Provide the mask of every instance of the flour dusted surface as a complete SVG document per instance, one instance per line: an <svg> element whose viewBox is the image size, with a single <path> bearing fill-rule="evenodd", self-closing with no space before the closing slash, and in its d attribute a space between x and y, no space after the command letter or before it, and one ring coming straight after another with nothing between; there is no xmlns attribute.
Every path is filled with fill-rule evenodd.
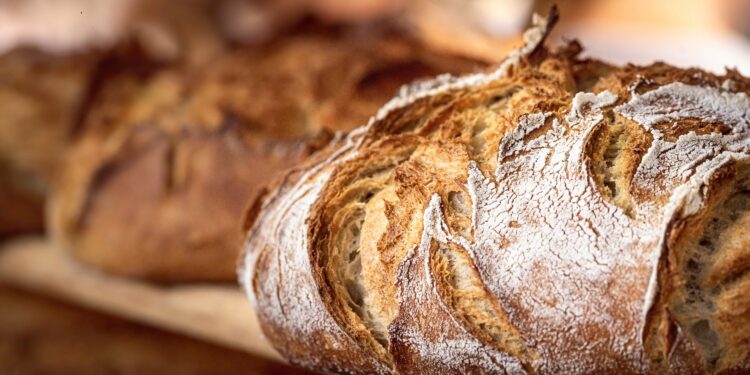
<svg viewBox="0 0 750 375"><path fill-rule="evenodd" d="M707 180L719 167L732 160L745 160L748 154L750 125L750 100L745 92L735 93L727 91L733 85L723 84L721 89L717 88L690 85L675 82L641 94L633 93L631 100L615 108L616 112L640 124L650 132L654 139L633 179L633 186L657 194L661 191L673 191L665 210L664 221L661 226L664 233L673 212L680 212L683 217L696 212L702 205L702 188L708 184ZM712 133L701 135L691 132L680 136L675 140L666 140L663 133L654 126L684 119L696 119L708 123L719 122L732 126L729 134ZM658 287L656 273L658 263L663 255L660 250L652 260L653 270L644 302L644 317L654 304ZM664 249L663 238L658 249Z"/></svg>
<svg viewBox="0 0 750 375"><path fill-rule="evenodd" d="M447 119L480 92L507 78L536 48L546 32L543 26L528 34L529 44L513 53L496 72L460 78L444 76L406 88L351 138L344 151L314 166L292 186L286 186L262 221L274 225L258 229L258 240L249 239L252 247L270 246L256 259L248 256L248 268L262 263L257 276L245 271L245 286L257 295L262 317L274 326L276 337L294 337L303 344L286 341L283 345L302 348L302 353L289 353L297 362L317 369L326 368L321 356L350 372L362 369L331 353L349 353L367 363L368 350L354 340L355 333L331 313L327 288L310 275L323 265L311 263L310 221L317 211L346 193L346 186L333 185L336 174L356 174L368 166L351 161L374 149L388 155L387 140L413 141L414 149L456 147L448 161L439 152L413 155L396 164L390 183L397 201L382 205L388 226L377 245L381 251L393 241L406 245L395 261L395 312L388 325L386 349L392 357L392 367L377 362L377 371L451 373L593 373L597 372L644 373L651 371L642 340L644 323L659 288L656 272L669 226L676 218L696 212L703 205L701 192L717 170L730 161L747 158L750 101L745 93L728 92L738 85L693 85L677 82L658 85L644 93L618 88L544 97L564 85L564 77L546 76L535 70L533 78L551 81L549 91L519 85L526 96L511 94L510 111L497 106L494 119L511 121L495 139L492 132L480 133L491 142L492 155L465 152L454 144L464 140L460 126L471 126L466 118ZM496 342L480 337L481 320L470 321L443 287L444 281L431 254L444 249L461 249L477 273L479 282L533 355L533 362L524 362ZM607 168L628 149L607 146L606 155L594 154L602 142L619 145L614 123L624 118L645 134L648 144L640 151L624 188L631 190L634 210L625 212L607 192L594 158L609 158ZM392 127L407 134L389 134L382 122L398 121L399 110L411 110L424 114L424 128ZM455 95L455 101L440 108L429 108L429 98ZM699 126L690 130L695 125L725 125L726 132ZM528 105L534 109L516 113L513 106ZM461 172L442 176L446 165ZM462 294L461 283L456 283L450 293ZM329 351L304 336L315 336ZM338 192L322 199L321 191ZM664 129L674 128L687 131L667 133ZM382 260L395 256L384 252Z"/></svg>

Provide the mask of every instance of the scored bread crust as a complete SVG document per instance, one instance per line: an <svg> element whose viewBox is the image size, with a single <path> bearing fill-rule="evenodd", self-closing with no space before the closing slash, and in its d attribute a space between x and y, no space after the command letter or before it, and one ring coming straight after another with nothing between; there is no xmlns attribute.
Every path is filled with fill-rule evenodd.
<svg viewBox="0 0 750 375"><path fill-rule="evenodd" d="M246 218L247 234L239 275L269 341L292 363L322 372L385 373L742 373L750 371L750 290L750 238L742 228L750 217L746 205L750 190L750 81L731 70L721 77L696 69L680 69L664 64L619 67L577 57L581 49L575 41L554 52L542 46L554 18L554 11L549 21L540 18L526 35L527 45L513 52L496 71L457 78L443 76L407 87L364 126L337 140L287 175L253 205Z"/></svg>
<svg viewBox="0 0 750 375"><path fill-rule="evenodd" d="M432 53L401 34L356 35L323 30L305 35L288 35L263 47L242 49L227 54L203 68L163 69L145 81L108 81L89 108L83 134L72 150L64 170L53 191L49 220L54 239L84 262L112 273L166 282L232 280L241 238L238 234L244 209L257 188L323 145L334 131L351 129L365 120L371 111L384 103L401 84L445 70L464 72L473 70L477 63L462 58ZM349 69L341 70L341 64L348 64Z"/></svg>

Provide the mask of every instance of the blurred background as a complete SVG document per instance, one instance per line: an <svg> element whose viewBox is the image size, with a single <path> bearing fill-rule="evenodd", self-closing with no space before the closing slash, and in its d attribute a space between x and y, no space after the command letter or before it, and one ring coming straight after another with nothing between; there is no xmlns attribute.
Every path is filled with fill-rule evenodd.
<svg viewBox="0 0 750 375"><path fill-rule="evenodd" d="M233 277L245 209L282 170L300 164L339 132L361 125L405 83L445 72L460 74L489 69L519 44L533 12L544 14L556 3L561 17L550 39L553 45L577 38L584 47L583 54L617 64L648 64L658 60L682 67L698 67L723 75L725 66L750 75L750 0L358 0L0 0L0 242L0 374L230 374L304 373L256 353L187 335L169 325L147 324L117 314L116 308L98 310L59 290L75 289L77 274L100 280L90 298L118 298L106 285L114 279L158 289L167 296L173 284L216 285L240 293ZM9 256L20 237L67 255L43 269L36 257ZM45 274L67 267L73 270L69 286L45 287Z"/></svg>

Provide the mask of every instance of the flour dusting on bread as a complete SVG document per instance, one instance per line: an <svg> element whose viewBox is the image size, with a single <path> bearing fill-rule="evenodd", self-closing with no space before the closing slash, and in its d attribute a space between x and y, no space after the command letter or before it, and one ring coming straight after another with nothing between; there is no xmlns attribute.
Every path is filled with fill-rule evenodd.
<svg viewBox="0 0 750 375"><path fill-rule="evenodd" d="M476 86L491 82L505 75L510 68L542 45L550 31L557 21L557 10L553 7L547 18L534 13L532 20L533 26L523 34L524 44L520 47L511 51L504 61L492 72L488 74L479 73L460 77L455 77L449 74L443 74L432 80L419 81L412 84L403 86L397 96L383 106L370 121L370 123L381 120L390 112L398 108L404 107L420 99L442 92Z"/></svg>
<svg viewBox="0 0 750 375"><path fill-rule="evenodd" d="M554 52L541 45L549 30L545 22L536 22L524 45L494 72L458 78L444 76L406 88L342 145L332 145L299 170L291 172L266 202L248 237L243 280L249 294L254 295L265 333L285 356L314 370L359 373L642 373L668 371L684 373L747 369L750 330L731 331L726 327L750 324L743 305L750 297L742 288L750 283L750 252L735 244L750 240L741 227L750 220L749 112L748 81L732 73L732 92L725 89L727 78L660 65L618 68L576 57L580 50L574 43ZM355 266L357 272L332 272L344 254ZM339 235L350 225L357 227L353 235ZM314 323L303 330L305 318Z"/></svg>

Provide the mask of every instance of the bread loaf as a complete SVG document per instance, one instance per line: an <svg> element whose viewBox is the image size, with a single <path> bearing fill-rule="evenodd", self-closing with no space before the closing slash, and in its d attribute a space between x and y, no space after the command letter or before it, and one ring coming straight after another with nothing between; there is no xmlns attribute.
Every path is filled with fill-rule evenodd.
<svg viewBox="0 0 750 375"><path fill-rule="evenodd" d="M430 53L402 36L348 36L334 32L320 31L312 34L288 36L263 48L240 50L222 57L203 69L163 71L144 84L113 84L98 97L87 116L84 135L71 152L66 168L54 191L49 221L55 239L82 261L113 273L160 281L232 281L241 238L238 234L244 209L257 188L328 141L333 131L352 128L364 122L371 111L384 103L401 84L445 70L464 72L476 67L472 61Z"/></svg>
<svg viewBox="0 0 750 375"><path fill-rule="evenodd" d="M581 48L575 41L553 52L542 44L554 20L539 19L525 37L527 44L512 53L495 71L456 78L443 76L405 88L365 125L310 158L306 165L293 170L248 211L245 253L238 272L268 339L292 363L322 372L400 374L534 373L544 374L743 373L750 371L750 238L747 231L750 196L750 81L731 70L721 77L696 69L680 69L664 64L618 67L578 57Z"/></svg>

